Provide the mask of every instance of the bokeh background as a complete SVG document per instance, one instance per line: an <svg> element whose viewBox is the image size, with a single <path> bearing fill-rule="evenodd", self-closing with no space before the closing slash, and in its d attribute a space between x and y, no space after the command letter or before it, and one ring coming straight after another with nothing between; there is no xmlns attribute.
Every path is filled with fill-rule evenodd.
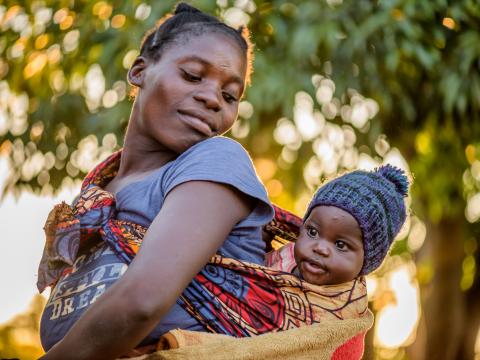
<svg viewBox="0 0 480 360"><path fill-rule="evenodd" d="M371 169L387 161L406 170L415 181L408 199L411 213L384 266L368 278L369 303L377 318L367 338L366 359L480 359L480 283L478 274L480 229L480 6L477 0L386 0L218 1L197 0L190 3L220 17L233 26L248 24L255 44L254 80L240 106L239 119L229 134L247 147L273 202L301 215L314 189L325 180L350 169ZM35 295L36 270L43 246L43 223L53 203L72 200L80 181L89 169L121 146L131 104L125 73L137 54L142 34L175 5L171 0L154 1L4 0L0 6L0 244L0 357L34 358L42 353L38 335L38 323L46 295Z"/></svg>

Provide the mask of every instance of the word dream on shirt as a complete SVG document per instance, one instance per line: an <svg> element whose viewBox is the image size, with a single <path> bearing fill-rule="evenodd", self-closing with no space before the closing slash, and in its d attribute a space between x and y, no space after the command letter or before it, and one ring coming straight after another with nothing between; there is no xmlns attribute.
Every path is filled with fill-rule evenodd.
<svg viewBox="0 0 480 360"><path fill-rule="evenodd" d="M128 267L126 264L118 260L110 249L106 247L101 251L94 250L101 250L97 247L89 254L80 256L75 262L71 273L62 278L54 289L45 308L53 307L49 320L55 320L63 317L85 308L96 301L105 291L108 287L124 274ZM93 265L91 270L78 277L78 272L81 267L86 267L90 264ZM109 257L113 260L103 265L106 261L110 260ZM101 265L95 266L97 261Z"/></svg>

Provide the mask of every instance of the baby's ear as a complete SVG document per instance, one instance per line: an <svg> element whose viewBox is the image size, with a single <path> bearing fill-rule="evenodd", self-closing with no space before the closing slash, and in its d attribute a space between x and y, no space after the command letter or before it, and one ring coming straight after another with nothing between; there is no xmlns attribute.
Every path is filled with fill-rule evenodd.
<svg viewBox="0 0 480 360"><path fill-rule="evenodd" d="M130 69L128 72L127 77L129 84L136 87L142 87L144 81L145 73L147 66L147 60L142 56L138 56L135 60Z"/></svg>

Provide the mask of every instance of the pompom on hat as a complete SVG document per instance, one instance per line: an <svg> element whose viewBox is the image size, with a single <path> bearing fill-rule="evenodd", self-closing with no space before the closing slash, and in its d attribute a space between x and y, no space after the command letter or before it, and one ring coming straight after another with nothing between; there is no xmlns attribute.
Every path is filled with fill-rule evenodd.
<svg viewBox="0 0 480 360"><path fill-rule="evenodd" d="M408 194L409 182L403 170L387 164L370 172L359 170L345 174L328 182L318 189L308 207L304 218L305 222L314 207L322 205L338 207L350 213L359 223L363 235L364 261L360 274L365 275L370 273L379 267L385 258L392 243L405 221L406 217L406 209L404 199Z"/></svg>

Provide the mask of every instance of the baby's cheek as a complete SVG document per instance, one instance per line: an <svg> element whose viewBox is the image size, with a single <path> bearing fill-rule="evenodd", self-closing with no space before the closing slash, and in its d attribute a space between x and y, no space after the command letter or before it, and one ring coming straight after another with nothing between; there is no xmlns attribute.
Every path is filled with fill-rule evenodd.
<svg viewBox="0 0 480 360"><path fill-rule="evenodd" d="M365 258L363 254L363 252L360 254L358 254L357 259L357 270L358 268L357 274L361 273L360 272L361 269L362 271L363 263Z"/></svg>
<svg viewBox="0 0 480 360"><path fill-rule="evenodd" d="M308 242L308 238L304 236L306 235L300 234L295 243L295 249L298 249L300 252L305 247Z"/></svg>
<svg viewBox="0 0 480 360"><path fill-rule="evenodd" d="M294 251L294 255L295 261L298 261L298 256L299 250L298 239L296 243L295 242Z"/></svg>
<svg viewBox="0 0 480 360"><path fill-rule="evenodd" d="M299 238L298 238L295 244L294 249L294 254L295 260L298 264L298 262L304 252L303 248L304 246L304 242Z"/></svg>

